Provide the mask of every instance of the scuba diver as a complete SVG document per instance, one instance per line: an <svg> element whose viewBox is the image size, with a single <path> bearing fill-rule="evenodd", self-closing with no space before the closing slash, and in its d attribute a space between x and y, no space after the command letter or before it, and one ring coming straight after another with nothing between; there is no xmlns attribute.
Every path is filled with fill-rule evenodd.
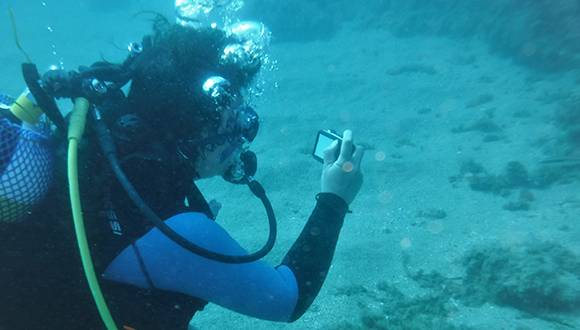
<svg viewBox="0 0 580 330"><path fill-rule="evenodd" d="M342 144L335 142L325 150L320 192L316 197L316 205L303 230L279 265L273 267L260 259L272 248L275 236L274 214L262 188L253 177L257 167L257 157L248 148L258 132L259 116L244 100L245 92L261 66L263 51L254 38L264 32L260 23L242 22L229 29L191 27L169 23L164 17L156 17L152 35L146 36L140 44L132 44L129 57L121 64L101 62L74 71L50 70L40 77L33 64L24 64L23 71L29 90L18 99L0 98L0 175L0 215L0 329L186 329L193 315L210 302L249 316L272 321L293 322L303 315L315 299L328 273L344 218L362 183L360 164L365 150L354 145L351 131L345 131ZM205 201L194 181L219 175L231 183L246 184L263 203L270 222L270 235L264 248L253 254L245 250L215 222L218 206ZM56 107L55 97L74 100L75 110L64 119ZM49 135L35 122L41 113L41 108L56 128ZM81 133L71 133L71 127L81 127ZM129 92L120 89L130 82ZM78 196L82 210L73 201ZM70 144L64 143L66 133Z"/></svg>

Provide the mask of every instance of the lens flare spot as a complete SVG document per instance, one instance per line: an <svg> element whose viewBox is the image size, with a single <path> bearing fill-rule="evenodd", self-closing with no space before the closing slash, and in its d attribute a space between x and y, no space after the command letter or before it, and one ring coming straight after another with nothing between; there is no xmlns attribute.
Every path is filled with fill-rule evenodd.
<svg viewBox="0 0 580 330"><path fill-rule="evenodd" d="M443 224L442 222L438 220L436 220L429 222L427 225L427 229L430 233L435 234L436 234L440 233L443 229Z"/></svg>
<svg viewBox="0 0 580 330"><path fill-rule="evenodd" d="M348 161L344 163L342 167L343 171L349 173L347 172L351 172L354 168L354 164L352 162Z"/></svg>
<svg viewBox="0 0 580 330"><path fill-rule="evenodd" d="M348 122L352 119L351 118L350 112L346 111L341 111L340 114L340 118L343 123L347 123Z"/></svg>
<svg viewBox="0 0 580 330"><path fill-rule="evenodd" d="M386 155L385 152L382 151L378 151L375 155L375 160L381 162L385 160L386 159Z"/></svg>
<svg viewBox="0 0 580 330"><path fill-rule="evenodd" d="M440 106L440 110L443 114L452 112L458 109L458 104L456 100L452 99L446 99Z"/></svg>
<svg viewBox="0 0 580 330"><path fill-rule="evenodd" d="M529 43L525 43L521 48L521 51L524 56L527 57L532 56L535 52L536 54L536 47L533 43L527 42Z"/></svg>
<svg viewBox="0 0 580 330"><path fill-rule="evenodd" d="M316 236L320 234L321 231L320 228L316 227L314 227L310 230L310 234L313 236Z"/></svg>
<svg viewBox="0 0 580 330"><path fill-rule="evenodd" d="M391 193L387 191L383 191L378 195L378 199L379 203L384 204L389 204L392 200L392 195Z"/></svg>
<svg viewBox="0 0 580 330"><path fill-rule="evenodd" d="M283 126L285 127L282 127L280 131L282 135L287 136L291 134L292 134L292 127L288 126Z"/></svg>
<svg viewBox="0 0 580 330"><path fill-rule="evenodd" d="M291 162L291 158L287 157L283 157L278 160L278 166L283 167L290 165L292 161Z"/></svg>
<svg viewBox="0 0 580 330"><path fill-rule="evenodd" d="M400 245L402 249L408 249L412 244L412 240L410 238L406 237L402 239L401 238Z"/></svg>

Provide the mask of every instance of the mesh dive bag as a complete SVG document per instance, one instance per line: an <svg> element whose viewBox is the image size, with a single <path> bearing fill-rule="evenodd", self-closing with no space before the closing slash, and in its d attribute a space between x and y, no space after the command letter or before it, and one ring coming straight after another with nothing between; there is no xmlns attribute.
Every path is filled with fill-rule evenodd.
<svg viewBox="0 0 580 330"><path fill-rule="evenodd" d="M5 119L0 119L0 222L15 222L24 219L33 206L41 200L49 189L52 179L54 160L54 153L46 136L20 127ZM7 104L7 103L0 94L0 103Z"/></svg>

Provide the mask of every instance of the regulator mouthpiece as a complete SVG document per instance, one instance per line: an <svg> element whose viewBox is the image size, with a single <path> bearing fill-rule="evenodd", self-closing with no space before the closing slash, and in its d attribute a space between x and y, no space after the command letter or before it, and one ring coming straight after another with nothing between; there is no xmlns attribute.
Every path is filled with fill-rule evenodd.
<svg viewBox="0 0 580 330"><path fill-rule="evenodd" d="M223 176L224 180L231 183L236 184L246 184L249 182L250 178L254 176L257 170L257 158L254 152L249 151L245 151L238 154L236 158L229 170Z"/></svg>

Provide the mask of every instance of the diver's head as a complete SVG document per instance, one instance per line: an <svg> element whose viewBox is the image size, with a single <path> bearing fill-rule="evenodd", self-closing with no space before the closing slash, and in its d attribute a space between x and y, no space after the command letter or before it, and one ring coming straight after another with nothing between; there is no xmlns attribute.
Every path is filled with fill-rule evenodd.
<svg viewBox="0 0 580 330"><path fill-rule="evenodd" d="M258 128L258 116L243 99L247 89L259 67L260 60L253 49L247 56L252 59L252 65L241 65L242 53L232 54L232 45L248 43L237 37L235 33L213 28L195 29L185 26L171 24L164 18L158 18L152 35L144 39L142 52L131 65L133 78L129 94L130 112L144 121L150 132L147 137L150 143L162 141L167 150L192 165L200 178L219 174L229 178L240 178L243 173L253 175L255 165L244 166L244 161L247 157L247 144L254 139Z"/></svg>
<svg viewBox="0 0 580 330"><path fill-rule="evenodd" d="M248 158L248 154L252 154L249 150L249 145L256 137L259 127L259 118L257 114L250 106L239 106L233 110L229 107L222 109L220 126L215 134L200 139L178 140L178 151L184 159L193 161L199 178L207 178L222 174L227 181L236 183L245 177L254 175L257 165L255 159ZM191 159L189 155L198 155L196 159Z"/></svg>

